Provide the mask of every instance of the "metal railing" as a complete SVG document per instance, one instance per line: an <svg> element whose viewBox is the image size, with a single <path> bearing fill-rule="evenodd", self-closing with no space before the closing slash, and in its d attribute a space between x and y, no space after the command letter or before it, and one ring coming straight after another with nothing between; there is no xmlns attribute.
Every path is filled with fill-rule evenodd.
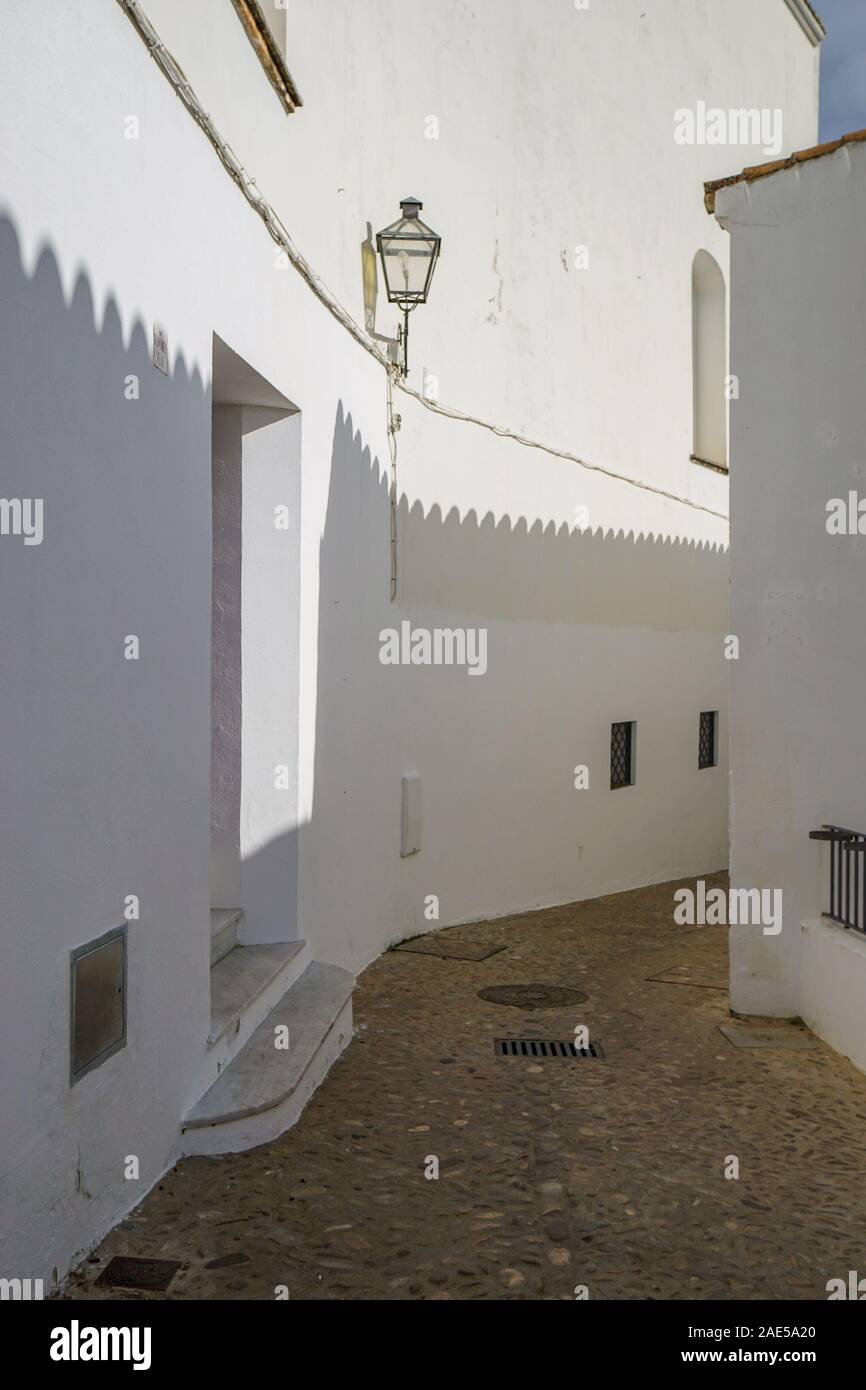
<svg viewBox="0 0 866 1390"><path fill-rule="evenodd" d="M866 834L831 825L824 825L821 829L810 832L809 839L829 842L831 846L829 910L823 915L842 927L866 934L866 867L861 868L864 862L861 857L866 853Z"/></svg>

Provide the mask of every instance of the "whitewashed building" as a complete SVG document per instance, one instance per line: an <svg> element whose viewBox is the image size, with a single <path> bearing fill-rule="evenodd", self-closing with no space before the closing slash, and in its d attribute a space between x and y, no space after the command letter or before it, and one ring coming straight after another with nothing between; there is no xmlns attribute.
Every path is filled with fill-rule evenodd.
<svg viewBox="0 0 866 1390"><path fill-rule="evenodd" d="M3 1274L57 1279L184 1154L250 1146L288 1126L350 1037L353 977L391 943L431 927L609 893L726 864L727 235L700 207L699 188L732 168L815 142L821 28L805 0L474 1L368 0L101 0L6 3L0 75L0 467L0 602L3 664L0 867L3 956L0 1223ZM412 194L443 241L428 303L413 314L406 392L388 366L399 318L376 279L375 236ZM388 632L459 637L466 664L386 664ZM710 751L698 765L701 715Z"/></svg>
<svg viewBox="0 0 866 1390"><path fill-rule="evenodd" d="M732 881L743 888L782 891L782 929L773 935L748 925L732 931L731 997L734 1009L749 1014L798 1017L862 1068L866 1068L866 946L864 908L866 812L862 752L862 686L866 544L866 396L866 131L805 151L790 161L750 170L708 190L708 204L731 235L733 265L731 350L742 389L731 422L731 624L740 641L739 661L731 663Z"/></svg>

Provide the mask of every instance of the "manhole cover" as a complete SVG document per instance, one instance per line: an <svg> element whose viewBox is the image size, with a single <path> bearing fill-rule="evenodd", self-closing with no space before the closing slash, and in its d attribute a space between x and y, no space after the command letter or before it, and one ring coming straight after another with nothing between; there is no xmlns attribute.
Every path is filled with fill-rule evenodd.
<svg viewBox="0 0 866 1390"><path fill-rule="evenodd" d="M488 1002L531 1010L562 1008L583 1003L587 998L587 994L567 987L535 983L508 985L484 988L478 992L478 997Z"/></svg>
<svg viewBox="0 0 866 1390"><path fill-rule="evenodd" d="M166 1291L174 1275L181 1266L179 1261L140 1257L113 1256L95 1283L102 1286L158 1291Z"/></svg>

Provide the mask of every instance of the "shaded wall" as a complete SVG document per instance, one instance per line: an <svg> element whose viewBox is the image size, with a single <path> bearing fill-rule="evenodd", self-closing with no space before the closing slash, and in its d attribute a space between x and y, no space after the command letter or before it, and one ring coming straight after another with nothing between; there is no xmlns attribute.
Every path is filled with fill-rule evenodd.
<svg viewBox="0 0 866 1390"><path fill-rule="evenodd" d="M0 393L0 493L44 499L43 544L26 549L16 536L0 537L0 600L3 768L0 801L0 904L3 1127L0 1208L4 1273L49 1278L156 1181L173 1151L178 1117L192 1098L195 1066L208 1025L208 847L210 663L210 403L206 386L180 359L167 377L155 371L141 324L125 335L112 299L97 320L89 280L82 273L67 301L54 255L46 249L31 273L22 266L14 227L0 221ZM139 915L129 922L127 1046L69 1088L69 952L123 922L129 894L138 898ZM128 1154L139 1160L139 1182L123 1177ZM126 660L127 638L138 638L139 659ZM139 380L139 399L126 399L125 380Z"/></svg>
<svg viewBox="0 0 866 1390"><path fill-rule="evenodd" d="M387 479L342 408L336 419L328 512L321 552L315 786L312 814L301 832L303 912L316 924L318 952L357 969L393 940L437 925L423 916L426 896L440 897L440 924L567 901L721 867L727 860L725 665L724 656L726 553L713 545L528 524L523 518L479 519L399 502L399 601L389 604ZM382 665L380 633L407 620L416 628L483 628L487 634L487 674L470 676L464 667ZM638 722L638 777L633 789L609 791L610 724L626 720ZM422 777L422 849L416 857L400 859L400 778L412 770ZM698 715L709 708L721 710L719 767L697 771ZM577 765L589 768L589 789L574 789Z"/></svg>

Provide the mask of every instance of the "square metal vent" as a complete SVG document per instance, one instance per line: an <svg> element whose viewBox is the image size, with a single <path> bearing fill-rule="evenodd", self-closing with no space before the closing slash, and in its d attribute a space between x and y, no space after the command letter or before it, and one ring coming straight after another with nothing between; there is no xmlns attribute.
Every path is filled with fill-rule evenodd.
<svg viewBox="0 0 866 1390"><path fill-rule="evenodd" d="M91 1070L98 1066L126 1044L127 927L126 923L74 950L70 956L70 1085L74 1083Z"/></svg>
<svg viewBox="0 0 866 1390"><path fill-rule="evenodd" d="M167 1291L173 1277L181 1265L180 1261L146 1257L113 1256L105 1267L96 1281L97 1286L113 1288L127 1288L150 1291Z"/></svg>

